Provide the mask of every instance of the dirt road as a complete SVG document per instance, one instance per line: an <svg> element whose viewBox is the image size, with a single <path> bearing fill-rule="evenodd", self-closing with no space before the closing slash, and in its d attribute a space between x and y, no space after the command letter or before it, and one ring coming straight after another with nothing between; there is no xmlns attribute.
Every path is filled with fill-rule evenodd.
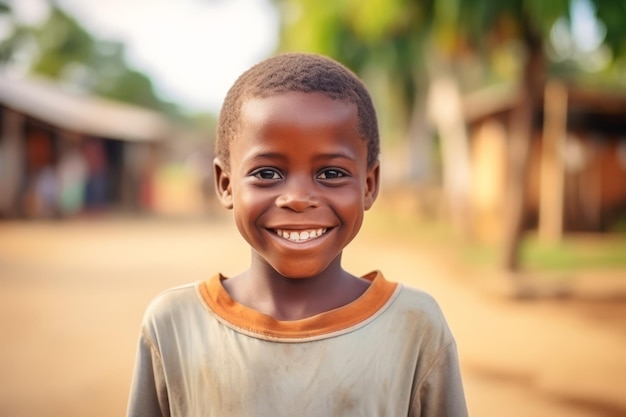
<svg viewBox="0 0 626 417"><path fill-rule="evenodd" d="M140 319L148 301L160 291L169 287L205 278L218 270L229 276L239 271L247 264L248 250L230 221L201 220L191 221L168 221L149 219L103 219L66 222L3 222L0 226L0 415L15 417L61 416L66 417L108 417L124 415ZM626 334L599 322L595 324L573 317L553 303L518 303L491 295L486 295L450 276L449 269L427 253L389 239L381 239L365 229L344 255L345 266L356 273L364 273L375 268L383 270L387 277L430 291L439 300L457 338L463 369L468 404L472 416L557 416L580 417L619 415L623 409L614 400L626 386ZM599 355L605 358L586 367L579 363ZM552 326L539 326L537 322L552 323ZM576 346L582 340L589 340L585 346ZM611 384L595 383L608 380Z"/></svg>

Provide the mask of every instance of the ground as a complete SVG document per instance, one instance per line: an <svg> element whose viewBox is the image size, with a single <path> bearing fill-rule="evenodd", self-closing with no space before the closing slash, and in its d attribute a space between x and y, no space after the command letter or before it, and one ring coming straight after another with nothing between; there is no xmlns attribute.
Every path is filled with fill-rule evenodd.
<svg viewBox="0 0 626 417"><path fill-rule="evenodd" d="M0 330L4 336L0 348L0 415L15 417L61 416L66 417L108 417L124 415L141 316L149 300L163 289L208 277L218 270L229 276L246 267L248 250L229 219L135 219L111 217L68 221L19 222L5 221L0 224ZM624 388L626 381L626 340L624 303L619 300L590 302L573 299L518 300L491 286L467 279L465 270L419 247L367 228L345 252L344 265L359 275L375 268L382 270L388 278L429 291L439 301L457 340L470 416L557 416L578 417L626 415Z"/></svg>

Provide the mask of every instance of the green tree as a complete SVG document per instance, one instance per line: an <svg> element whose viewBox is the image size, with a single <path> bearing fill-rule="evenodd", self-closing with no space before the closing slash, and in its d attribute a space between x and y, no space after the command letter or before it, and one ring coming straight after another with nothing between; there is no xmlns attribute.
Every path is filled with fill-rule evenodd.
<svg viewBox="0 0 626 417"><path fill-rule="evenodd" d="M8 65L11 61L15 53L23 41L26 35L26 31L22 26L18 25L13 14L13 11L10 5L4 1L0 0L0 19L4 25L5 25L9 28L10 32L5 38L0 40L0 69Z"/></svg>
<svg viewBox="0 0 626 417"><path fill-rule="evenodd" d="M53 3L48 16L42 23L34 27L16 24L13 32L0 46L2 65L11 65L12 56L27 45L32 45L30 72L67 82L88 92L104 97L153 109L167 114L180 120L182 116L177 106L160 98L148 76L128 65L125 58L124 45L119 42L99 39L95 37L72 16Z"/></svg>
<svg viewBox="0 0 626 417"><path fill-rule="evenodd" d="M510 171L507 201L508 205L505 238L502 248L502 266L513 271L519 268L518 255L522 234L525 200L525 179L527 175L532 120L535 109L535 98L540 95L549 69L545 52L550 31L558 20L569 20L573 4L579 1L588 1L593 8L595 17L605 30L604 43L617 56L623 53L626 46L626 2L611 0L397 0L343 1L317 0L276 0L282 11L282 50L306 50L328 54L340 60L362 75L371 67L390 75L397 86L399 101L407 106L406 131L416 133L410 127L420 124L419 114L424 108L420 92L426 90L426 85L449 73L459 82L460 74L454 70L469 57L486 59L505 45L515 44L520 46L522 63L518 69L521 96L513 112L510 127Z"/></svg>
<svg viewBox="0 0 626 417"><path fill-rule="evenodd" d="M85 64L89 63L93 58L96 43L92 36L74 19L58 7L53 6L47 20L39 27L33 29L34 38L38 46L39 51L32 65L31 70L36 73L58 79L63 77L65 71L70 65Z"/></svg>
<svg viewBox="0 0 626 417"><path fill-rule="evenodd" d="M594 17L605 30L604 43L616 56L623 54L626 43L626 30L624 26L626 15L626 3L622 1L602 0L555 0L550 2L539 0L485 0L470 2L448 0L458 11L458 17L450 21L454 24L453 34L470 40L478 48L493 48L505 42L515 41L522 46L525 58L519 72L519 78L521 96L513 112L510 129L509 146L509 172L507 221L505 223L505 236L502 254L502 265L509 270L517 270L519 266L519 247L522 237L522 222L524 217L525 197L525 180L527 176L530 143L533 119L537 98L541 96L550 70L546 52L550 32L558 20L569 21L572 8L575 3L587 1L594 13Z"/></svg>

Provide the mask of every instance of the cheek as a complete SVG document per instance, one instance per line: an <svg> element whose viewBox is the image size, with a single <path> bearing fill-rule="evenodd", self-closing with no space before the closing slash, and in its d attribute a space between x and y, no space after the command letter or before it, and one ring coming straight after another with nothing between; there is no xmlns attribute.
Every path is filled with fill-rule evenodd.
<svg viewBox="0 0 626 417"><path fill-rule="evenodd" d="M363 200L364 193L361 187L353 183L349 188L343 188L331 189L332 195L332 199L336 205L344 210L350 210L355 211L362 210L364 205L364 198Z"/></svg>
<svg viewBox="0 0 626 417"><path fill-rule="evenodd" d="M235 209L237 205L249 216L254 215L268 207L272 202L270 193L261 188L256 188L244 185L236 189L234 193L234 199Z"/></svg>
<svg viewBox="0 0 626 417"><path fill-rule="evenodd" d="M245 236L256 234L255 230L265 212L273 206L272 196L268 193L261 189L242 186L233 191L233 209L235 221L238 229Z"/></svg>
<svg viewBox="0 0 626 417"><path fill-rule="evenodd" d="M364 203L362 195L357 192L339 192L334 199L334 206L337 213L344 221L358 225L362 224L364 209Z"/></svg>

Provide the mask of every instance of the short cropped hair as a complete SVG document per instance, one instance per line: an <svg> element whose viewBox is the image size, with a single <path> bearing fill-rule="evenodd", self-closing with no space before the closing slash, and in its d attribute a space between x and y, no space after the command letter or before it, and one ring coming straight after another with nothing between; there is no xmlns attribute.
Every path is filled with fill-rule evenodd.
<svg viewBox="0 0 626 417"><path fill-rule="evenodd" d="M321 93L333 99L342 100L353 104L357 107L359 133L367 144L367 163L369 168L378 160L380 149L378 124L375 110L370 95L361 80L349 69L336 61L324 56L308 53L283 53L271 57L251 67L237 79L226 95L218 120L215 153L227 167L230 167L230 147L241 129L241 111L245 101L254 98L263 98L291 92Z"/></svg>

